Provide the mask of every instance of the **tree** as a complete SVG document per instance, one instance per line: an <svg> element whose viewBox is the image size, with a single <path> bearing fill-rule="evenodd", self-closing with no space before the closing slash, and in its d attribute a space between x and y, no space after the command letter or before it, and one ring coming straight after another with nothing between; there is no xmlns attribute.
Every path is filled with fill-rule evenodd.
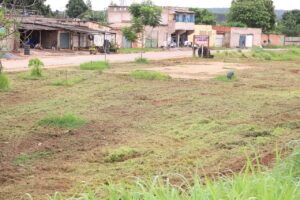
<svg viewBox="0 0 300 200"><path fill-rule="evenodd" d="M66 11L67 15L72 18L76 18L80 16L82 14L88 10L88 8L84 1L82 0L69 0L68 4L66 6L67 10Z"/></svg>
<svg viewBox="0 0 300 200"><path fill-rule="evenodd" d="M276 19L275 8L274 10L273 0L233 0L232 3L228 17L228 22L238 22L246 25L249 27L262 28L264 32L272 30L275 26Z"/></svg>
<svg viewBox="0 0 300 200"><path fill-rule="evenodd" d="M135 35L140 35L139 39L141 40L142 47L144 47L144 38L145 26L149 26L152 27L152 30L159 25L161 21L161 17L162 9L159 7L154 5L152 1L149 0L145 1L141 2L143 3L133 3L129 8L129 12L131 13L132 17L132 26L126 29L122 29L125 30L125 35L123 31L123 33L126 39L133 42L132 38L138 39L138 37L134 37L126 38L126 35L132 36Z"/></svg>
<svg viewBox="0 0 300 200"><path fill-rule="evenodd" d="M195 12L195 24L214 25L216 25L216 16L212 13L206 9L192 8L190 8L190 12L191 11Z"/></svg>
<svg viewBox="0 0 300 200"><path fill-rule="evenodd" d="M2 0L0 3L1 3L6 7L11 9L13 7L17 9L26 10L33 10L39 12L37 13L46 16L52 16L53 14L51 10L50 6L45 4L46 0Z"/></svg>
<svg viewBox="0 0 300 200"><path fill-rule="evenodd" d="M86 3L86 7L87 5L88 10L92 10L92 5L91 0L87 0Z"/></svg>
<svg viewBox="0 0 300 200"><path fill-rule="evenodd" d="M300 10L291 10L293 11L288 11L283 14L281 23L282 27L282 32L288 36L300 36Z"/></svg>

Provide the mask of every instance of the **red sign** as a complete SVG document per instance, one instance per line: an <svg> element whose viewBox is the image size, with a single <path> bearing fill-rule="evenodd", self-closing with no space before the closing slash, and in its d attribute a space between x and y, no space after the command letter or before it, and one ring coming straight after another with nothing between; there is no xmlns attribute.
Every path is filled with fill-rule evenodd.
<svg viewBox="0 0 300 200"><path fill-rule="evenodd" d="M194 38L194 44L201 46L207 46L208 48L209 44L209 36L199 35L195 35Z"/></svg>

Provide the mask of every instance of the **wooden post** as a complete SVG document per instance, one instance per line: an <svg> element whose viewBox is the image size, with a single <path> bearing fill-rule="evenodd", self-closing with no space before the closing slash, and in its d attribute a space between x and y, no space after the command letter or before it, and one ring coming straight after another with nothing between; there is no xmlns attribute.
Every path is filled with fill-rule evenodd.
<svg viewBox="0 0 300 200"><path fill-rule="evenodd" d="M39 34L39 44L41 48L42 46L42 33L40 29Z"/></svg>

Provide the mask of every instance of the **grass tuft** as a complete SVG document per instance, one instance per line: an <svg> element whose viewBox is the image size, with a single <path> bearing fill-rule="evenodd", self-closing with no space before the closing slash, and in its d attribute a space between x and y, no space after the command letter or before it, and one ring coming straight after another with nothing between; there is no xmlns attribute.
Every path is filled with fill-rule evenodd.
<svg viewBox="0 0 300 200"><path fill-rule="evenodd" d="M142 64L149 64L149 60L146 58L139 57L135 59L135 63Z"/></svg>
<svg viewBox="0 0 300 200"><path fill-rule="evenodd" d="M221 75L214 78L214 79L218 81L226 82L230 82L237 81L238 80L235 74L232 79L228 79L226 75Z"/></svg>
<svg viewBox="0 0 300 200"><path fill-rule="evenodd" d="M170 76L164 73L153 71L141 70L137 70L132 72L129 74L129 76L137 79L152 80L170 80L171 78Z"/></svg>
<svg viewBox="0 0 300 200"><path fill-rule="evenodd" d="M76 78L68 79L61 80L57 80L52 83L52 85L57 86L72 86L85 80L85 78L77 77Z"/></svg>
<svg viewBox="0 0 300 200"><path fill-rule="evenodd" d="M87 120L83 118L71 113L68 113L61 116L55 116L47 117L41 120L40 120L38 124L41 126L46 126L62 128L66 128L73 129L78 128L86 124L87 122Z"/></svg>
<svg viewBox="0 0 300 200"><path fill-rule="evenodd" d="M110 66L109 62L105 61L90 61L92 62L88 62L80 64L80 69L83 70L99 70L101 71L106 69L110 67Z"/></svg>
<svg viewBox="0 0 300 200"><path fill-rule="evenodd" d="M128 147L123 147L118 149L117 149L110 152L108 154L105 158L105 162L113 163L116 162L120 162L136 157L141 154L136 150Z"/></svg>
<svg viewBox="0 0 300 200"><path fill-rule="evenodd" d="M30 164L36 160L37 160L48 157L53 153L49 151L41 151L39 152L35 152L30 154L26 153L22 153L17 156L14 161L15 164L18 165L23 165Z"/></svg>
<svg viewBox="0 0 300 200"><path fill-rule="evenodd" d="M7 75L3 73L0 73L0 91L8 91L11 87L10 81Z"/></svg>

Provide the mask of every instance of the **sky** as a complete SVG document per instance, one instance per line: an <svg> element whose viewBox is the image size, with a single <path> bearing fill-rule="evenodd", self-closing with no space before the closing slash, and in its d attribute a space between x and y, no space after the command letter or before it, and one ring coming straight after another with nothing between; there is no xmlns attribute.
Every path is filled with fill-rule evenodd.
<svg viewBox="0 0 300 200"><path fill-rule="evenodd" d="M230 7L231 1L233 0L153 0L157 5L166 6L176 6L189 7L210 8L225 8ZM277 9L289 10L294 9L300 9L300 0L273 0L276 8ZM64 10L68 0L46 0L46 4L50 4L52 10ZM102 10L108 6L110 4L111 0L90 0L92 1L93 9L96 10ZM125 0L126 4L129 5L133 2L139 2L139 0ZM112 2L119 4L120 0L115 0Z"/></svg>

